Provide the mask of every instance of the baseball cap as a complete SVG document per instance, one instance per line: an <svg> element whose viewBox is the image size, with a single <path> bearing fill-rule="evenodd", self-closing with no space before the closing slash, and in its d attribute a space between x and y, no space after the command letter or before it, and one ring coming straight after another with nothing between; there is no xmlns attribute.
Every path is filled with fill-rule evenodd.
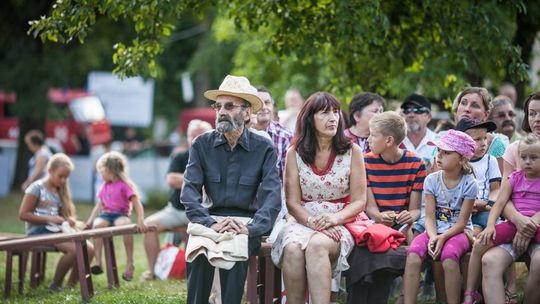
<svg viewBox="0 0 540 304"><path fill-rule="evenodd" d="M431 104L427 98L421 95L414 93L405 98L405 99L401 105L402 109L410 105L416 105L414 106L424 107L430 110L431 110Z"/></svg>

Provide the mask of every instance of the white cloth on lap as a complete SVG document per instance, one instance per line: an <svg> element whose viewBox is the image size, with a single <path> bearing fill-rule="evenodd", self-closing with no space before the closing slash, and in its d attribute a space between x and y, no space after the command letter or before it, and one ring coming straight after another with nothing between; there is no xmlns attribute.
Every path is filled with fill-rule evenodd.
<svg viewBox="0 0 540 304"><path fill-rule="evenodd" d="M186 250L186 261L191 262L200 254L205 255L212 266L223 269L230 270L237 261L247 261L249 257L248 252L248 235L244 234L236 234L232 232L219 233L208 227L199 224L189 223L187 231L190 235Z"/></svg>

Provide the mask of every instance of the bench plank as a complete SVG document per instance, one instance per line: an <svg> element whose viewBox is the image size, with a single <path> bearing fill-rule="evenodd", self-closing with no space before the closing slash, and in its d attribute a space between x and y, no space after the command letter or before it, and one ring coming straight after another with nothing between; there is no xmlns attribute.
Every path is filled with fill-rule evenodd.
<svg viewBox="0 0 540 304"><path fill-rule="evenodd" d="M134 223L129 225L100 228L71 233L58 233L25 237L11 238L0 241L0 251L7 251L8 256L6 268L6 278L4 296L9 298L11 286L11 274L12 270L11 263L13 254L19 254L22 273L19 273L19 277L24 276L24 269L26 262L28 251L65 242L74 242L76 247L77 265L82 299L86 301L90 299L94 293L92 278L90 271L88 252L86 243L88 239L95 238L104 238L104 245L109 289L113 287L119 287L118 274L116 264L116 260L113 243L113 236L138 233L137 227ZM19 279L19 290L22 294L22 289L24 281ZM156 226L148 226L148 231L156 231Z"/></svg>
<svg viewBox="0 0 540 304"><path fill-rule="evenodd" d="M83 240L87 240L93 238L97 238L112 237L117 235L121 235L138 233L136 224L132 224L128 225L100 228L71 233L56 233L44 235L39 235L13 239L0 242L0 251L5 250L18 250L30 248L38 246L49 246L64 242ZM156 227L154 226L150 226L148 231L155 231Z"/></svg>

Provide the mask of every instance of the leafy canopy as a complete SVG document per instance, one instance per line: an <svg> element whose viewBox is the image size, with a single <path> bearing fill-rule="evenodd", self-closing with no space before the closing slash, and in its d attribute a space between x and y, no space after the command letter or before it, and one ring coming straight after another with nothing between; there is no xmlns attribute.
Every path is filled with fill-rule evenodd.
<svg viewBox="0 0 540 304"><path fill-rule="evenodd" d="M156 56L162 53L165 40L174 29L175 22L186 10L203 12L210 7L218 7L224 16L234 20L235 27L229 30L242 32L241 43L255 43L259 58L268 57L260 61L271 71L271 65L296 66L290 70L296 75L299 67L316 67L317 73L313 82L324 85L319 89L326 89L342 96L349 96L355 92L371 90L384 95L403 96L412 90L421 89L429 96L448 96L467 83L478 85L486 78L499 83L506 75L517 82L527 78L526 64L521 61L521 50L511 42L516 30L515 21L517 14L526 10L522 1L472 1L468 0L446 1L386 1L276 0L272 1L242 0L191 1L138 0L124 1L102 0L58 0L49 15L31 22L30 32L41 39L66 43L74 39L84 42L96 19L103 15L115 20L124 19L132 22L136 35L130 44L116 43L113 59L116 73L122 77L157 75ZM236 54L237 71L256 72L257 64L241 64L237 58L246 58ZM239 47L239 54L253 54L252 49ZM270 74L273 79L290 75Z"/></svg>

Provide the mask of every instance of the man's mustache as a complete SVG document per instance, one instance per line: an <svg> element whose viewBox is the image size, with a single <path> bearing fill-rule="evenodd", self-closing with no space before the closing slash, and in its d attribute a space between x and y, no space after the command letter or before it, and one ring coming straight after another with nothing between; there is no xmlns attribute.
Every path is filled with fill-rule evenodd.
<svg viewBox="0 0 540 304"><path fill-rule="evenodd" d="M514 121L510 120L506 120L502 122L501 128L503 128L509 126L516 128L515 127L515 125Z"/></svg>
<svg viewBox="0 0 540 304"><path fill-rule="evenodd" d="M219 118L218 119L218 123L221 122L230 122L228 123L232 122L232 120L226 117L221 117Z"/></svg>

